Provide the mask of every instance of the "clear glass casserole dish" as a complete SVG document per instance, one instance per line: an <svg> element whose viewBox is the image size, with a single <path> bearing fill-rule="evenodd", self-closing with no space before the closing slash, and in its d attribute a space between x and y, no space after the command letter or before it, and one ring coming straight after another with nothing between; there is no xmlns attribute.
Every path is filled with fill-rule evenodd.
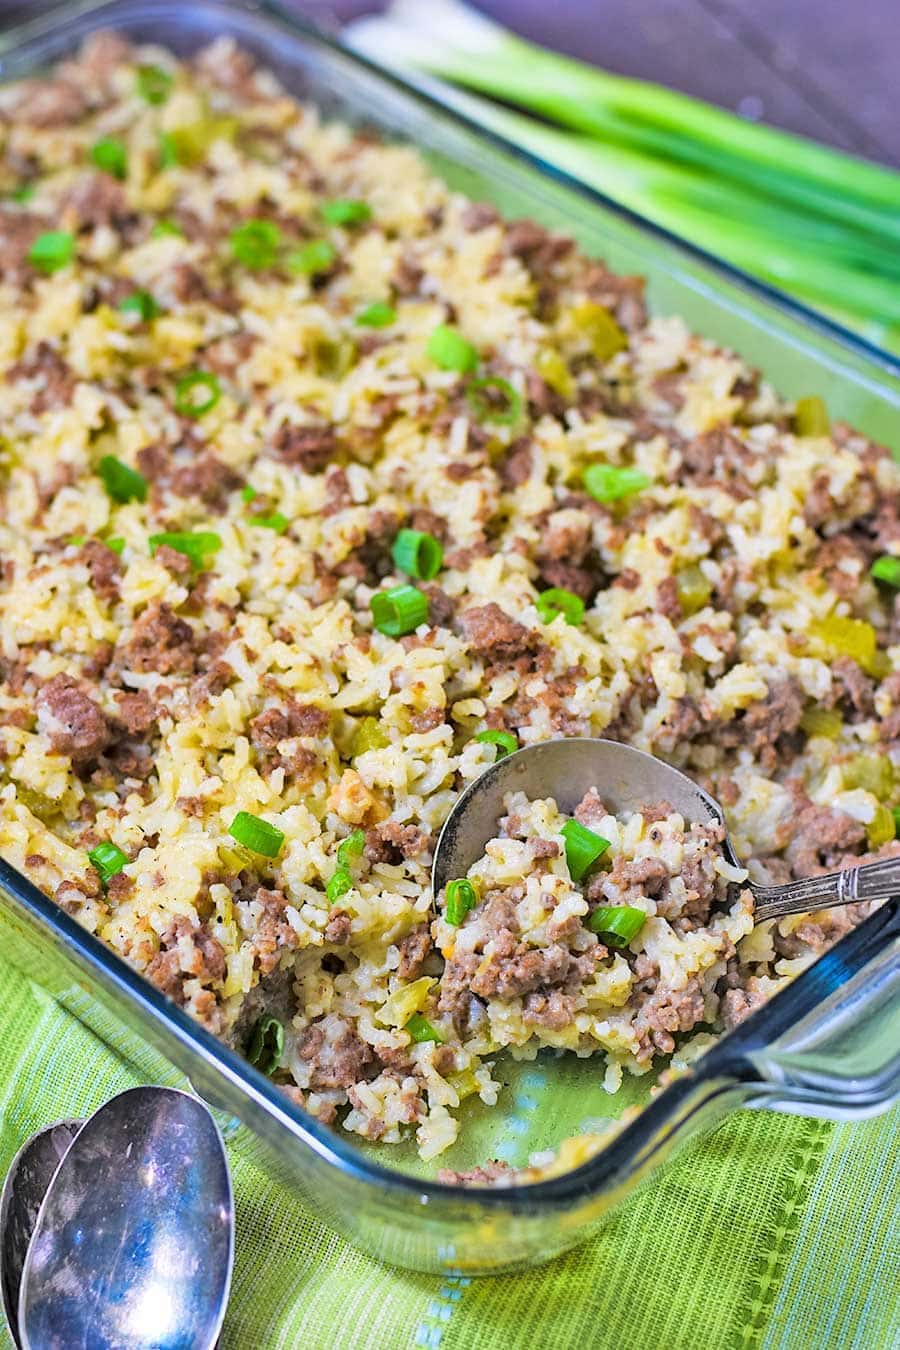
<svg viewBox="0 0 900 1350"><path fill-rule="evenodd" d="M175 1064L203 1097L243 1123L269 1164L350 1240L386 1261L423 1270L487 1273L543 1261L588 1236L610 1210L687 1139L739 1105L848 1119L885 1110L900 1092L900 899L888 903L649 1102L604 1148L579 1166L534 1184L475 1190L435 1182L360 1147L295 1107L276 1087L154 989L4 862L0 861L0 929L5 953L151 1079ZM91 33L106 27L189 54L223 33L231 34L299 96L320 106L325 114L377 127L387 138L411 140L451 187L575 235L586 252L604 257L615 270L647 276L649 300L658 312L678 312L698 331L738 349L787 395L826 395L831 411L881 441L896 440L900 405L900 363L877 351L491 137L274 8L205 2L188 8L164 1L113 0L6 36L0 46L3 79L19 79L70 53ZM505 1108L471 1131L476 1158L452 1160L454 1166L497 1155L522 1164L532 1152L587 1131L605 1110L585 1065L566 1057L510 1069Z"/></svg>

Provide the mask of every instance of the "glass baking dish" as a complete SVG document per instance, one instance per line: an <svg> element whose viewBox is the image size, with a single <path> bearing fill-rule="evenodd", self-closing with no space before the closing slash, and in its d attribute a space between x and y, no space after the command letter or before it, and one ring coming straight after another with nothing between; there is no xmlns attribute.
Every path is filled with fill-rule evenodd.
<svg viewBox="0 0 900 1350"><path fill-rule="evenodd" d="M272 1083L188 1017L0 859L0 941L4 955L38 981L150 1081L169 1081L178 1070L200 1095L227 1114L234 1133L350 1241L388 1262L425 1271L487 1274L545 1260L588 1236L616 1205L688 1139L739 1105L846 1119L884 1111L900 1093L900 898L887 903L762 1009L657 1094L606 1145L578 1167L533 1184L484 1190L440 1184L391 1150L368 1151L295 1107ZM377 127L386 138L411 140L452 188L575 235L588 253L603 256L615 270L647 276L649 301L656 312L677 312L699 331L737 349L789 396L820 393L834 415L889 443L900 434L900 362L676 239L480 129L272 6L162 0L115 0L97 6L69 8L0 38L0 77L19 79L70 53L92 32L106 27L189 54L221 34L231 34L276 73L286 87L332 116ZM535 1150L596 1128L596 1117L649 1094L636 1088L614 1102L599 1091L585 1062L545 1055L530 1065L510 1066L503 1105L469 1131L482 1158L500 1155L519 1165Z"/></svg>

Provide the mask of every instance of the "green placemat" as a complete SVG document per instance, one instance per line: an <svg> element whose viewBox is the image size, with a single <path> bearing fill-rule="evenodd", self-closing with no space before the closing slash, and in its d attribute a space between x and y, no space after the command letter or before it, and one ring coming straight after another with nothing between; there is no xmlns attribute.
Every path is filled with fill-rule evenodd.
<svg viewBox="0 0 900 1350"><path fill-rule="evenodd" d="M232 1147L238 1222L236 1268L223 1350L384 1350L415 1346L496 1350L590 1347L594 1350L726 1350L737 1347L884 1350L900 1343L897 1207L900 1171L895 1135L899 1116L842 1126L746 1112L735 1116L623 1208L592 1243L542 1268L519 1275L471 1281L390 1270L352 1249ZM52 1119L83 1114L137 1080L119 1058L40 989L0 963L0 1174L26 1136Z"/></svg>

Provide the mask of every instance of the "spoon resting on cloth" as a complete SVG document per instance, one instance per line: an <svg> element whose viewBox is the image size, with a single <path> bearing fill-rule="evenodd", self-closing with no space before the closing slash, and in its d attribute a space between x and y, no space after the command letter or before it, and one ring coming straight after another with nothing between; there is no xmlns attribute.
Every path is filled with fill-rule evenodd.
<svg viewBox="0 0 900 1350"><path fill-rule="evenodd" d="M433 892L436 897L451 878L464 877L495 833L507 793L522 792L530 799L553 797L562 812L569 814L593 786L614 813L637 809L642 802L668 801L687 823L726 825L722 807L689 776L645 752L607 739L571 738L537 743L496 760L457 800L439 836L432 869ZM740 884L753 892L756 922L857 902L884 899L900 893L900 856L775 886L766 886L747 881ZM727 860L737 867L742 867L726 834L721 847Z"/></svg>
<svg viewBox="0 0 900 1350"><path fill-rule="evenodd" d="M17 1344L23 1350L209 1350L217 1343L228 1301L234 1250L234 1204L227 1160L221 1137L209 1110L196 1098L174 1089L145 1087L128 1090L108 1102L84 1123L67 1121L35 1136L18 1155L14 1172L4 1188L2 1245L4 1301ZM35 1200L56 1154L58 1162L34 1219ZM17 1307L8 1300L20 1271ZM22 1261L23 1236L28 1248Z"/></svg>

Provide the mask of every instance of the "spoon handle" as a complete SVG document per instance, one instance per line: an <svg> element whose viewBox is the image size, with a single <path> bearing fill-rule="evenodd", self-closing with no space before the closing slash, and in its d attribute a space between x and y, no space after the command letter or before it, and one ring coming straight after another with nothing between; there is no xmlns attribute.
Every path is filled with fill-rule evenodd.
<svg viewBox="0 0 900 1350"><path fill-rule="evenodd" d="M830 908L840 905L889 898L900 893L900 854L883 860L805 879L778 886L753 886L756 920L760 922L782 916Z"/></svg>

